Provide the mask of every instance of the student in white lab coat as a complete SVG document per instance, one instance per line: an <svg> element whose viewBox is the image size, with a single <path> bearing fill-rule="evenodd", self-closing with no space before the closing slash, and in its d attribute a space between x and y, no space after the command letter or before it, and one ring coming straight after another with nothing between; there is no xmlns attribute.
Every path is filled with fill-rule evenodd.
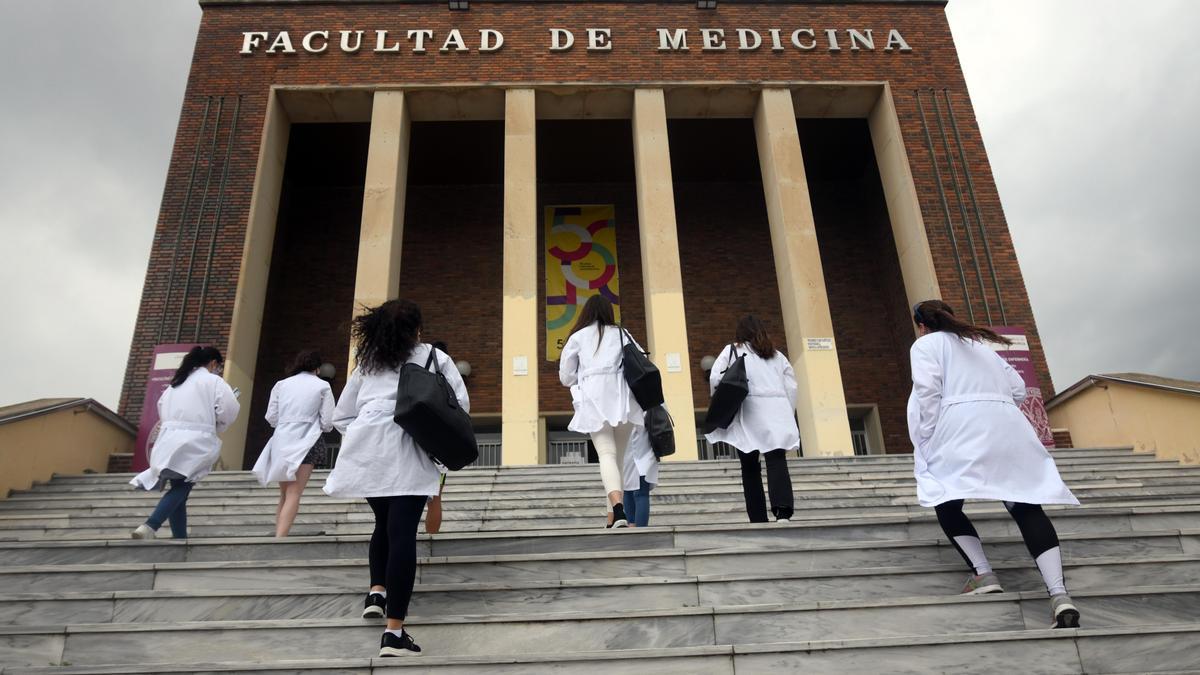
<svg viewBox="0 0 1200 675"><path fill-rule="evenodd" d="M276 537L286 537L298 511L300 500L315 465L328 462L328 450L321 434L333 430L334 397L329 384L316 375L323 361L318 351L306 350L299 353L290 368L288 377L276 383L272 389L265 417L275 430L252 469L262 486L278 480L280 489L276 526Z"/></svg>
<svg viewBox="0 0 1200 675"><path fill-rule="evenodd" d="M799 432L795 417L797 389L793 368L787 358L775 348L762 321L752 314L741 319L736 327L734 343L721 352L710 372L710 394L715 391L725 371L737 356L744 355L749 389L749 393L730 426L705 435L710 443L725 442L738 450L746 508L750 522L768 522L758 456L760 452L765 459L772 512L778 522L789 522L794 512L793 490L787 463L787 452L799 449Z"/></svg>
<svg viewBox="0 0 1200 675"><path fill-rule="evenodd" d="M149 468L137 475L130 483L146 490L160 489L165 483L170 483L170 490L164 494L149 518L132 532L133 539L153 539L164 521L169 521L173 537L179 539L187 538L186 501L194 484L207 475L220 456L221 441L218 437L236 418L240 409L236 393L220 376L224 360L217 348L196 346L187 353L157 403L160 430L150 455Z"/></svg>
<svg viewBox="0 0 1200 675"><path fill-rule="evenodd" d="M622 367L622 329L615 324L613 307L610 301L601 295L594 295L584 304L573 330L562 350L559 369L560 381L564 386L577 388L572 390L576 405L574 416L568 426L569 430L589 435L598 455L600 472L609 508L613 514L610 528L627 528L628 522L623 505L622 468L626 449L634 426L644 426L644 413L624 378Z"/></svg>
<svg viewBox="0 0 1200 675"><path fill-rule="evenodd" d="M659 481L659 461L653 451L649 436L644 427L633 427L625 457L623 471L624 495L624 511L631 527L647 527L650 515L650 493Z"/></svg>
<svg viewBox="0 0 1200 675"><path fill-rule="evenodd" d="M370 585L362 617L387 617L387 624L381 640L380 657L419 655L421 650L403 628L414 584L416 568L416 538L421 515L428 499L438 494L441 475L434 461L393 419L401 367L408 362L424 366L433 352L439 372L446 377L463 409L470 411L467 390L457 369L448 356L419 341L423 320L418 305L406 300L391 300L360 315L352 324L356 365L335 408L334 425L344 436L335 466L325 482L324 491L335 498L366 498L375 515L375 527L369 546Z"/></svg>
<svg viewBox="0 0 1200 675"><path fill-rule="evenodd" d="M1027 393L1021 376L984 342L1011 344L1008 340L987 329L960 321L946 302L931 299L914 306L914 320L921 335L911 347L913 389L908 404L908 424L913 447L920 505L935 508L941 527L973 572L962 592L968 594L1003 592L986 556L977 532L962 510L964 499L1001 500L1015 520L1050 594L1054 628L1079 627L1079 612L1066 593L1058 537L1041 504L1079 504L1060 477L1053 459L1018 406Z"/></svg>

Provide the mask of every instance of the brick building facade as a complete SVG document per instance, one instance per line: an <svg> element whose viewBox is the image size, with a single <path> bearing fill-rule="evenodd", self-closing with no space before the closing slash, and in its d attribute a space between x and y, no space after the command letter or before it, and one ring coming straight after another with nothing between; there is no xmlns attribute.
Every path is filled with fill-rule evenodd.
<svg viewBox="0 0 1200 675"><path fill-rule="evenodd" d="M748 311L765 318L792 361L827 358L803 349L805 337L832 337L840 379L815 377L801 391L869 415L876 434L871 451L910 452L904 423L911 300L936 293L979 323L1025 328L1045 390L1051 382L1014 250L944 11L944 1L908 0L718 2L714 10L688 2L471 2L468 11L451 11L446 3L407 1L200 0L204 10L144 287L121 399L121 414L137 420L154 344L195 341L230 350L231 374L250 400L222 455L227 466L251 463L270 431L260 420L270 388L295 350L317 346L337 368L335 393L344 382L349 346L348 326L365 266L363 231L375 225L370 185L382 91L403 93L399 213L402 252L387 270L400 276L396 293L423 305L429 339L446 339L455 358L471 362L470 394L481 425L505 428L505 459L531 414L514 412L533 390L540 440L571 403L544 351L544 254L518 265L536 270L536 287L509 279L516 262L503 253L532 235L541 251L541 207L559 204L611 204L615 207L623 320L635 335L647 337L656 360L671 352L686 357L672 395L700 410L707 406L707 381L699 362L729 342L737 318ZM535 100L536 196L529 198L513 186L514 90ZM797 168L760 151L772 143L768 90L791 92L783 108L803 152L802 190L766 166ZM672 194L652 198L671 207L672 223L648 200L653 151L653 101L664 109ZM808 425L800 412L806 449L838 454L846 415L815 414ZM819 257L825 291L815 304L796 288L805 266L779 247L789 241ZM520 348L503 346L506 322L530 307L512 298L536 301L538 326L525 320ZM674 292L686 318L677 329L655 323L649 305ZM647 259L664 260L678 265L679 291L643 275ZM796 237L795 196L811 210L808 239ZM505 353L527 354L532 377L510 372ZM551 29L569 29L576 43L568 50L553 50ZM513 203L535 216L509 225ZM504 44L493 51L480 50L481 33ZM813 327L813 315L832 323L831 336ZM686 28L687 51L669 43ZM662 230L675 240L655 250Z"/></svg>

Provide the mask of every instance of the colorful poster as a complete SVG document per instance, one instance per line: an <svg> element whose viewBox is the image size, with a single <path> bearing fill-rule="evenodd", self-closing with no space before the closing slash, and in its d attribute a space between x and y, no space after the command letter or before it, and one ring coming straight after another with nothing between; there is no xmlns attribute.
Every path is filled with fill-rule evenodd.
<svg viewBox="0 0 1200 675"><path fill-rule="evenodd" d="M616 321L620 321L619 282L614 209L614 205L574 205L570 206L546 206L544 214L546 282L546 358L550 361L557 361L583 304L593 295L600 294L608 298L614 305Z"/></svg>
<svg viewBox="0 0 1200 675"><path fill-rule="evenodd" d="M1032 360L1027 335L1023 329L1012 327L991 327L995 332L1013 341L1013 345L1006 345L990 343L1000 356L1020 374L1026 384L1026 398L1019 406L1034 428L1043 444L1048 448L1054 448L1054 442L1042 392Z"/></svg>
<svg viewBox="0 0 1200 675"><path fill-rule="evenodd" d="M156 346L153 351L153 357L145 385L142 410L135 445L134 455L132 459L132 470L137 473L149 467L149 442L151 434L158 422L157 403L185 356L195 345L191 344L166 344Z"/></svg>

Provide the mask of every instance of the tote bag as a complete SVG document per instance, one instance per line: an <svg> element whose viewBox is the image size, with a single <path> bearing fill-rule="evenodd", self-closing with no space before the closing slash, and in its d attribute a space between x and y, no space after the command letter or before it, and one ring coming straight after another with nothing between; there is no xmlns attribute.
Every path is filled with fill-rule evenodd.
<svg viewBox="0 0 1200 675"><path fill-rule="evenodd" d="M640 407L645 411L662 404L664 400L660 371L633 341L631 336L627 342L628 332L620 327L622 344L622 368L624 377Z"/></svg>
<svg viewBox="0 0 1200 675"><path fill-rule="evenodd" d="M664 405L659 405L646 410L644 421L644 427L650 440L651 446L656 458L662 458L674 454L675 450L675 440L673 428L673 421Z"/></svg>
<svg viewBox="0 0 1200 675"><path fill-rule="evenodd" d="M711 398L710 404L703 426L705 433L710 433L719 428L724 429L732 423L748 394L748 380L745 363L745 354L739 354L732 344L729 346L733 359L724 372L720 381Z"/></svg>
<svg viewBox="0 0 1200 675"><path fill-rule="evenodd" d="M460 406L453 388L442 373L436 356L437 350L432 348L424 367L408 362L401 368L393 420L405 430L427 454L453 471L460 470L478 459L477 443L469 414Z"/></svg>

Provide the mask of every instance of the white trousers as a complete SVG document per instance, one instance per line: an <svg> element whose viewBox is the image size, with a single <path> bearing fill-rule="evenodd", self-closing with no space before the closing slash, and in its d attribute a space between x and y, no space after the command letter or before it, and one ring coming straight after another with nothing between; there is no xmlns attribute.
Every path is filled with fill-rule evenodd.
<svg viewBox="0 0 1200 675"><path fill-rule="evenodd" d="M598 455L601 477L606 493L616 492L623 492L622 468L625 454L634 425L626 423L616 427L604 426L601 430L591 433L590 437Z"/></svg>

